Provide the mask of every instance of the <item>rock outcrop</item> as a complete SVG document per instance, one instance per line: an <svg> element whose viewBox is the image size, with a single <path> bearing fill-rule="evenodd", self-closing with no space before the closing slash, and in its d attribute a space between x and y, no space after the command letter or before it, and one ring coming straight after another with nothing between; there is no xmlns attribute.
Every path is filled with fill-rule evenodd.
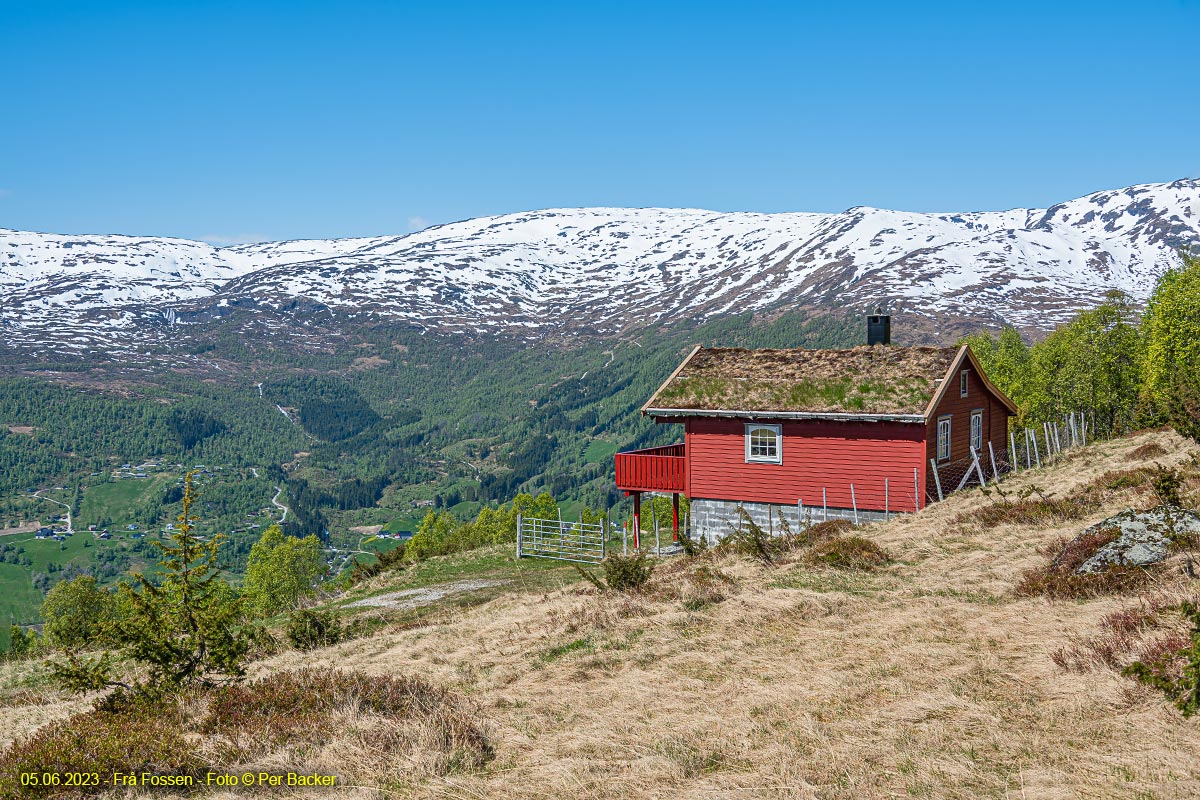
<svg viewBox="0 0 1200 800"><path fill-rule="evenodd" d="M1117 532L1116 538L1101 547L1076 570L1079 575L1102 572L1113 566L1147 566L1167 559L1171 546L1193 536L1200 536L1200 514L1174 506L1161 505L1146 511L1126 510L1093 525L1081 532L1080 537L1106 530Z"/></svg>

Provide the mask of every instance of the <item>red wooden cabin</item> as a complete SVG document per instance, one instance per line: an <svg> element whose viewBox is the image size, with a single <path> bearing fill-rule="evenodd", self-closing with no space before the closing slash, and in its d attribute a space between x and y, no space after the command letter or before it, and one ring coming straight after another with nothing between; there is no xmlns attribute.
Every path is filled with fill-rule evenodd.
<svg viewBox="0 0 1200 800"><path fill-rule="evenodd" d="M683 423L684 443L616 454L616 483L635 500L635 515L640 516L640 495L645 492L684 494L691 500L692 532L716 537L728 531L740 506L765 528L782 514L795 529L806 509L815 511L815 519L839 517L882 518L888 513L913 511L938 498L930 465L964 464L972 447L986 465L991 451L1007 452L1008 418L1017 412L1015 405L989 381L969 348L900 347L878 345L842 350L756 350L696 347L641 409L660 423Z"/></svg>

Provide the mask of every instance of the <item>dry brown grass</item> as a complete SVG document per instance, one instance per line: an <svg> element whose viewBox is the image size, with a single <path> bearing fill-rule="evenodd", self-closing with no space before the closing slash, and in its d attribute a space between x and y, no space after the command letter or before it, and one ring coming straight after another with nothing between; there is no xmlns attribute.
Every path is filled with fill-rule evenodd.
<svg viewBox="0 0 1200 800"><path fill-rule="evenodd" d="M1095 631L1069 637L1068 642L1050 655L1062 669L1080 672L1106 668L1118 671L1135 661L1151 662L1175 652L1190 643L1187 621L1177 610L1183 602L1195 603L1200 598L1183 593L1158 592L1140 596L1136 604L1117 609L1101 618Z"/></svg>
<svg viewBox="0 0 1200 800"><path fill-rule="evenodd" d="M481 769L368 782L381 790L344 788L326 797L546 799L664 798L754 800L761 798L1180 798L1200 796L1200 725L1183 720L1163 698L1106 668L1074 673L1055 664L1052 655L1131 605L1130 597L1108 596L1080 602L1016 596L1020 575L1048 558L1038 551L1125 507L1130 489L1108 494L1085 519L987 526L969 520L996 498L967 491L921 513L858 531L897 560L870 573L820 569L804 563L803 548L765 565L726 553L664 563L641 594L602 594L586 584L537 594L509 594L478 607L447 612L438 624L359 639L307 653L287 652L253 666L256 677L299 667L358 669L379 676L415 674L469 697L487 718L496 758ZM1167 431L1101 443L1067 463L1010 477L1006 492L1035 483L1067 497L1126 464L1131 451L1151 441L1162 444L1167 465L1185 464L1197 449ZM320 763L356 769L360 740L350 732ZM1154 592L1195 594L1195 584L1177 570L1157 576ZM686 603L703 583L721 595L720 601Z"/></svg>
<svg viewBox="0 0 1200 800"><path fill-rule="evenodd" d="M1143 460L1160 457L1166 455L1168 451L1161 443L1152 441L1138 447L1130 452L1130 460Z"/></svg>
<svg viewBox="0 0 1200 800"><path fill-rule="evenodd" d="M956 520L960 523L974 523L990 527L1004 524L1011 525L1037 525L1083 519L1102 505L1095 492L1085 491L1072 496L1060 498L1052 497L1034 499L1004 500L963 514Z"/></svg>
<svg viewBox="0 0 1200 800"><path fill-rule="evenodd" d="M493 757L493 748L473 708L451 692L414 677L386 677L336 670L303 669L276 673L245 684L191 692L159 700L111 694L92 709L45 726L15 743L0 756L0 798L59 796L54 786L26 787L21 775L97 773L105 779L78 791L83 795L102 795L109 777L116 772L181 775L202 783L207 773L238 774L248 772L338 774L346 782L392 783L483 768Z"/></svg>

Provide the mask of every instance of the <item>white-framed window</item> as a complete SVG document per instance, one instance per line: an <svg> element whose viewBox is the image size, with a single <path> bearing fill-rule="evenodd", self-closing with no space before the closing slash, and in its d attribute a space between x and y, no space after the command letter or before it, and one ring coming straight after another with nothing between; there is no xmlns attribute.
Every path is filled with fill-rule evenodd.
<svg viewBox="0 0 1200 800"><path fill-rule="evenodd" d="M937 425L937 457L938 461L948 461L951 456L951 415L945 415L938 418Z"/></svg>
<svg viewBox="0 0 1200 800"><path fill-rule="evenodd" d="M962 370L960 373L960 397L964 398L968 396L968 382L969 370Z"/></svg>
<svg viewBox="0 0 1200 800"><path fill-rule="evenodd" d="M746 424L746 443L745 457L747 462L764 463L782 463L782 445L781 426L768 424Z"/></svg>
<svg viewBox="0 0 1200 800"><path fill-rule="evenodd" d="M983 409L978 409L971 412L970 423L970 442L977 455L981 454L983 441Z"/></svg>

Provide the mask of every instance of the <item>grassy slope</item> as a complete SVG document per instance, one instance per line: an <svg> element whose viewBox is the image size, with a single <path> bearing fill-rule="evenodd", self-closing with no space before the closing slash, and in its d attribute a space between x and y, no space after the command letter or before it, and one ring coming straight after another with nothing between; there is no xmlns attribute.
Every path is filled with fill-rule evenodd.
<svg viewBox="0 0 1200 800"><path fill-rule="evenodd" d="M86 529L87 525L99 523L102 519L109 518L114 520L114 524L122 522L130 509L162 496L165 489L175 480L177 476L160 472L147 479L126 479L90 486L85 493L78 516L74 522L76 527Z"/></svg>
<svg viewBox="0 0 1200 800"><path fill-rule="evenodd" d="M412 787L427 796L550 797L579 794L591 797L826 797L1183 796L1200 791L1200 726L1180 720L1163 702L1109 673L1065 674L1048 657L1072 633L1085 632L1123 600L1059 603L1014 597L1012 587L1022 570L1042 561L1034 549L1091 521L1047 531L1024 528L974 529L953 523L956 515L991 500L967 493L916 517L870 528L869 534L901 559L895 567L865 578L817 572L795 565L766 569L736 561L722 566L740 583L733 598L696 614L651 598L620 601L572 587L541 597L506 596L433 627L349 643L322 653L285 655L263 669L304 662L357 667L382 672L413 668L475 696L495 726L500 758L486 774ZM1013 479L1014 486L1033 481L1062 493L1107 469L1124 467L1124 454L1143 438L1107 443L1061 467ZM1130 501L1119 496L1097 519Z"/></svg>
<svg viewBox="0 0 1200 800"><path fill-rule="evenodd" d="M1128 597L1062 603L1014 596L1012 587L1024 569L1044 562L1036 549L1136 501L1132 494L1115 494L1093 518L1055 528L1001 526L985 530L955 518L993 500L967 492L917 515L864 529L898 559L892 567L867 575L818 571L794 561L767 568L730 557L714 565L735 580L726 601L690 612L668 591L688 565L679 559L661 568L655 592L626 598L598 595L561 565L513 561L499 550L430 562L415 570L382 577L355 596L484 575L509 576L510 584L470 598L460 595L417 613L370 612L384 627L374 635L308 654L288 652L253 667L256 674L303 665L362 669L380 674L419 673L471 696L490 726L498 757L485 771L390 787L388 796L523 798L585 797L793 798L932 797L1185 797L1200 794L1200 724L1182 720L1161 698L1109 672L1065 674L1048 657L1072 635L1090 632L1104 614L1130 603ZM1128 452L1151 439L1168 445L1167 463L1200 451L1169 433L1155 433L1096 445L1062 465L1010 478L1012 488L1033 483L1062 495L1108 469L1126 468ZM36 707L0 707L0 740L73 708L60 699ZM337 770L335 751L311 755L302 763Z"/></svg>
<svg viewBox="0 0 1200 800"><path fill-rule="evenodd" d="M7 644L9 618L21 623L40 621L39 610L43 596L32 584L32 574L48 572L48 564L52 563L65 568L73 564L83 569L91 568L100 553L128 550L129 541L121 538L106 541L94 539L93 535L85 530L60 542L49 539L36 539L34 532L4 537L3 541L8 544L22 546L33 565L27 567L13 564L0 564L0 614L4 629L0 634ZM136 554L131 554L134 566L139 566L145 561Z"/></svg>

